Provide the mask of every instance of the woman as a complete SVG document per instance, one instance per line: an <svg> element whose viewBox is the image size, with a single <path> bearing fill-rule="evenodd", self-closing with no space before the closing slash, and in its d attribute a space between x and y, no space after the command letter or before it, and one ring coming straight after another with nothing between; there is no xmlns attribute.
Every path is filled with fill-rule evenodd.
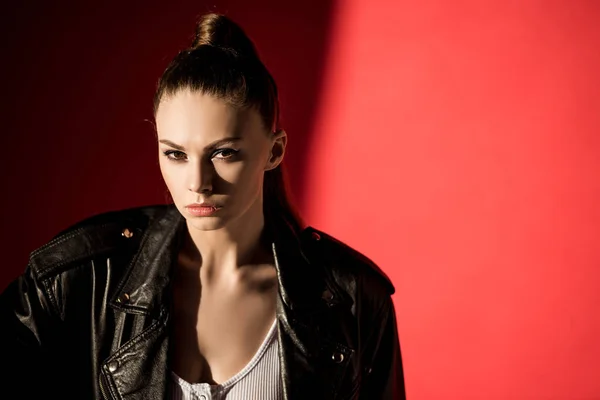
<svg viewBox="0 0 600 400"><path fill-rule="evenodd" d="M161 172L174 204L116 211L92 217L64 231L47 244L31 254L27 270L3 292L1 302L2 359L5 365L2 386L19 392L16 398L141 399L404 399L404 385L394 308L390 296L395 289L382 272L368 259L337 240L303 224L287 200L281 167L288 136L280 127L276 84L258 57L252 43L235 23L223 16L211 14L200 19L192 47L177 55L161 77L155 97L155 118Z"/></svg>

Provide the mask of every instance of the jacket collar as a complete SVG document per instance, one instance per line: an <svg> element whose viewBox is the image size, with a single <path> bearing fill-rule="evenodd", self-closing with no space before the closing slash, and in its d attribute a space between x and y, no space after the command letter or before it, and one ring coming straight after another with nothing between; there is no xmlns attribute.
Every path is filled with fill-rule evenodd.
<svg viewBox="0 0 600 400"><path fill-rule="evenodd" d="M172 265L177 261L176 257L179 241L185 225L185 220L174 205L168 205L162 215L158 215L149 225L142 236L138 250L111 301L112 306L125 312L141 314L155 314L160 312L161 306L166 305Z"/></svg>
<svg viewBox="0 0 600 400"><path fill-rule="evenodd" d="M185 220L174 205L170 205L148 225L143 233L138 250L128 269L111 300L111 306L122 311L130 313L158 315L162 307L167 306L169 297L168 292L172 269L177 259L177 253L182 236L186 228ZM278 279L280 296L285 306L293 311L320 311L322 307L335 305L343 300L341 293L330 281L315 256L310 261L306 254L314 247L318 236L312 228L305 229L301 232L297 232L289 225L282 222L272 227L270 233Z"/></svg>
<svg viewBox="0 0 600 400"><path fill-rule="evenodd" d="M328 269L321 264L321 258L314 255L320 248L314 244L318 239L318 234L309 228L299 233L282 224L273 232L272 240L280 294L277 301L278 334L283 394L286 400L308 398L317 390L330 398L336 398L345 377L354 375L345 372L349 365L353 365L354 351L344 318L347 313L334 311L346 307L335 307L346 300L341 290L337 290L328 274ZM134 350L142 354L148 353L147 349L156 349L156 357L167 358L168 338L166 331L169 302L168 292L172 267L177 258L176 253L181 235L185 228L184 219L173 205L166 208L164 214L151 223L142 237L139 250L112 300L112 306L127 313L147 314L157 321L106 360L102 373L109 382L121 382L122 388L115 390L127 393L135 391L145 398L162 395L166 389L166 377L164 369L156 369L157 361L143 363L144 357L128 357L124 354L133 354ZM111 372L111 362L132 362L139 362L140 366L131 366L126 369L138 371L154 383L141 387L128 387L130 380L121 377L126 372ZM119 375L120 379L110 378L111 374Z"/></svg>

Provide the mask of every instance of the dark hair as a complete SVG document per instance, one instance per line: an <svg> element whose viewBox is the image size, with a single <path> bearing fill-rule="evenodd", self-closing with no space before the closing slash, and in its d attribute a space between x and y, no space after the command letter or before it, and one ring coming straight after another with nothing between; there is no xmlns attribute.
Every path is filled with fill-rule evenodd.
<svg viewBox="0 0 600 400"><path fill-rule="evenodd" d="M278 92L275 81L260 59L253 43L241 28L226 16L211 13L203 16L198 21L194 38L191 47L178 53L168 66L159 81L154 98L154 114L156 115L160 102L164 96L170 96L183 89L189 89L214 96L236 107L253 108L259 112L265 128L271 135L280 129ZM263 211L268 227L281 218L299 232L303 227L303 223L297 211L291 203L282 163L274 169L265 172L263 192Z"/></svg>

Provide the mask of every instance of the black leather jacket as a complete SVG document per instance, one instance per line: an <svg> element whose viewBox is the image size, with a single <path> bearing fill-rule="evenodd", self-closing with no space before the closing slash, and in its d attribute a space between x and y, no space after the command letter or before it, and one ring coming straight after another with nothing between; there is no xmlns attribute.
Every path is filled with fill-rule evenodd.
<svg viewBox="0 0 600 400"><path fill-rule="evenodd" d="M88 219L68 229L32 253L25 273L10 284L0 296L0 356L3 367L1 390L5 393L17 393L14 398L141 399L164 399L169 383L168 367L169 331L169 278L178 236L186 224L174 205L145 207L102 214ZM274 243L279 284L277 310L280 363L285 399L405 399L404 384L394 307L390 296L394 290L392 284L371 261L327 234L308 228L296 234L290 229L280 229L275 236Z"/></svg>

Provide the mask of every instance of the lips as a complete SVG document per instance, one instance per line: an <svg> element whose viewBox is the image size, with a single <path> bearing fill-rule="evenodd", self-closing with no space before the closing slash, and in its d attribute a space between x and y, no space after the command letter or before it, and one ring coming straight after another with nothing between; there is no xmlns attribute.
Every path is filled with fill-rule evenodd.
<svg viewBox="0 0 600 400"><path fill-rule="evenodd" d="M193 216L208 216L212 215L221 209L221 207L215 205L210 203L195 203L186 206L187 212Z"/></svg>
<svg viewBox="0 0 600 400"><path fill-rule="evenodd" d="M186 208L197 208L201 207L214 208L219 208L218 206L212 203L204 202L202 203L193 203L186 206Z"/></svg>

